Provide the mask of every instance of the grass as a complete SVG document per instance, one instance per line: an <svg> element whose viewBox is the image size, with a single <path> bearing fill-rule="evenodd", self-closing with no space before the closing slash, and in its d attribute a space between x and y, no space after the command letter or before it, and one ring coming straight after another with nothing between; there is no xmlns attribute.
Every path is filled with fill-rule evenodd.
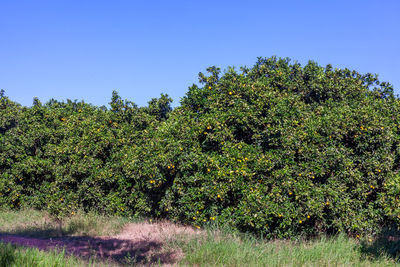
<svg viewBox="0 0 400 267"><path fill-rule="evenodd" d="M201 235L192 236L180 235L175 239L165 239L165 248L183 251L184 256L177 264L181 266L395 266L399 266L400 241L389 240L388 236L398 236L398 233L390 232L384 232L372 240L360 240L341 235L333 237L322 237L312 240L300 240L296 241L282 240L267 241L258 239L250 235L240 234L230 231L209 228ZM63 252L43 252L36 249L23 248L0 243L0 266L102 266L99 262L90 262L72 257L66 257ZM0 211L0 233L19 234L33 236L48 237L57 232L57 224L49 219L46 213L32 210L16 211ZM69 235L81 235L94 236L115 234L122 229L125 224L132 221L126 218L100 216L93 213L86 214L80 212L75 216L64 221L63 232ZM134 266L134 255L132 255L132 265L127 258L125 266Z"/></svg>
<svg viewBox="0 0 400 267"><path fill-rule="evenodd" d="M21 267L26 266L33 267L37 266L44 267L60 267L93 266L110 266L92 262L94 261L85 261L78 259L74 257L67 257L63 251L59 252L54 251L48 252L39 251L38 249L25 248L19 247L9 244L4 244L0 243L0 267Z"/></svg>
<svg viewBox="0 0 400 267"><path fill-rule="evenodd" d="M46 212L30 209L20 210L21 211L0 210L0 233L17 234L32 237L56 237L60 235L58 225ZM109 217L100 215L93 213L86 213L79 211L72 217L63 220L62 233L69 236L101 236L112 235L118 233L122 230L123 226L130 222L135 222L133 219L121 217Z"/></svg>
<svg viewBox="0 0 400 267"><path fill-rule="evenodd" d="M191 239L189 241L182 239L175 244L182 248L185 256L180 263L181 266L398 266L399 262L383 251L376 254L365 253L367 248L374 244L365 244L357 240L351 239L343 235L330 238L322 237L316 240L308 241L285 241L281 240L271 241L266 241L258 240L250 236L234 236L226 234L219 236L213 231L209 231L206 237L202 239Z"/></svg>

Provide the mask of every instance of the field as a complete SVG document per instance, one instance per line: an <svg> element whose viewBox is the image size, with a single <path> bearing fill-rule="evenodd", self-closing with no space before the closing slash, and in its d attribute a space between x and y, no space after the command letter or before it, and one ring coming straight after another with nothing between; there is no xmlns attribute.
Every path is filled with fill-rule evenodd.
<svg viewBox="0 0 400 267"><path fill-rule="evenodd" d="M4 239L14 237L14 244L18 241L26 242L25 246L17 245L4 242L0 243L0 266L131 266L135 265L172 266L395 266L399 263L396 254L396 250L400 244L395 238L395 233L387 233L379 237L355 239L340 235L333 237L322 237L312 240L273 240L268 241L249 235L241 234L229 229L219 229L215 227L210 227L198 230L190 227L180 226L165 222L151 222L144 220L132 220L120 217L106 217L93 214L80 213L64 222L61 238L57 223L51 220L46 213L33 210L12 211L4 210L0 212L0 239ZM67 247L58 250L32 243L32 240L40 240L42 245L62 240ZM86 241L89 245L89 255L84 248L77 253L72 253L69 244L76 245L77 239L81 247ZM112 240L113 245L106 248L108 240ZM103 255L101 255L99 244L103 245ZM108 248L108 254L104 252Z"/></svg>

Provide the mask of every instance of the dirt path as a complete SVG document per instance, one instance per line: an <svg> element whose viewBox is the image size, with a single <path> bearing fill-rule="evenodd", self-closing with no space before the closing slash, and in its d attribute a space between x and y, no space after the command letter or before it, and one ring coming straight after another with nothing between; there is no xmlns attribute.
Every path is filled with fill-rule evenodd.
<svg viewBox="0 0 400 267"><path fill-rule="evenodd" d="M145 265L160 264L164 266L173 266L183 255L181 251L174 250L165 246L166 241L174 238L178 235L183 234L195 235L201 233L189 227L179 226L165 222L163 223L140 223L128 224L120 234L112 236L88 237L66 237L46 239L19 236L15 235L0 235L0 241L5 242L9 242L21 246L37 248L41 250L64 249L67 255L74 255L86 259L92 257L102 260L106 260L120 264L141 264Z"/></svg>

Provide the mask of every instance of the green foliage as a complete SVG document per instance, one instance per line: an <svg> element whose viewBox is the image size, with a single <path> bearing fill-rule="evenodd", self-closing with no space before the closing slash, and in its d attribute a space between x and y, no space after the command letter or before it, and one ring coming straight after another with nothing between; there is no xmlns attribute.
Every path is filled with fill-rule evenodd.
<svg viewBox="0 0 400 267"><path fill-rule="evenodd" d="M2 169L0 183L0 203L11 208L17 208L25 206L48 209L51 214L58 218L74 213L78 208L91 209L105 213L136 212L127 208L128 200L133 185L131 180L123 175L121 160L125 155L124 150L135 146L144 130L154 122L154 117L130 102L120 100L119 96L114 92L110 111L97 108L82 102L75 102L69 101L65 103L52 100L43 105L36 98L32 107L28 108L22 108L6 98L1 100L1 138L2 142L0 158L0 165Z"/></svg>
<svg viewBox="0 0 400 267"><path fill-rule="evenodd" d="M47 209L55 216L65 216L80 208L111 214L134 216L155 216L200 226L211 223L226 224L239 230L269 237L287 238L302 235L309 236L325 233L345 232L352 235L376 232L381 226L397 223L400 217L399 194L400 144L400 103L390 84L379 81L376 76L343 69L334 69L329 65L324 68L311 61L304 67L287 59L262 58L251 68L229 69L223 73L216 67L207 68L209 75L199 74L200 85L192 85L179 106L172 111L170 98L165 95L150 101L147 107L140 108L113 92L109 110L95 107L82 102L58 102L53 100L43 105L36 98L32 107L22 107L2 95L0 99L0 168L0 205L15 208L30 206Z"/></svg>
<svg viewBox="0 0 400 267"><path fill-rule="evenodd" d="M399 166L398 142L399 102L393 95L390 85L380 82L372 75L361 75L354 71L344 70L334 70L329 66L323 68L312 62L303 68L298 64L290 64L289 59L260 59L252 69L242 69L241 74L230 69L220 78L218 69L210 68L210 77L199 74L204 87L192 86L182 102L182 106L173 111L168 121L157 129L151 139L155 144L142 152L142 169L152 170L148 178L153 194L165 197L153 198L157 215L199 226L214 221L269 237L287 238L300 235L314 235L325 232L330 233L344 231L350 234L373 232L383 225L398 221L397 183L396 179Z"/></svg>

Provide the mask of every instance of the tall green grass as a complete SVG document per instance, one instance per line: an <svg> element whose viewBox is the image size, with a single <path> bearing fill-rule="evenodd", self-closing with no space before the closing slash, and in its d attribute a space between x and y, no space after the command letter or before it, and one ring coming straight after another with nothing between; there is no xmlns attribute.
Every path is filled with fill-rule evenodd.
<svg viewBox="0 0 400 267"><path fill-rule="evenodd" d="M111 266L108 264L102 264L97 262L91 261L86 261L78 259L74 257L67 257L63 251L59 252L53 251L47 252L39 251L38 249L18 247L10 244L6 244L0 243L0 266L3 267L66 267L89 266Z"/></svg>
<svg viewBox="0 0 400 267"><path fill-rule="evenodd" d="M329 238L323 237L309 241L304 240L294 241L283 240L267 241L260 240L248 235L240 236L233 234L222 234L215 231L209 231L205 237L193 239L181 238L175 245L179 246L183 251L185 255L179 264L182 266L399 266L399 261L388 254L382 249L378 254L373 254L367 253L368 249L373 246L373 242L361 242L343 235Z"/></svg>

